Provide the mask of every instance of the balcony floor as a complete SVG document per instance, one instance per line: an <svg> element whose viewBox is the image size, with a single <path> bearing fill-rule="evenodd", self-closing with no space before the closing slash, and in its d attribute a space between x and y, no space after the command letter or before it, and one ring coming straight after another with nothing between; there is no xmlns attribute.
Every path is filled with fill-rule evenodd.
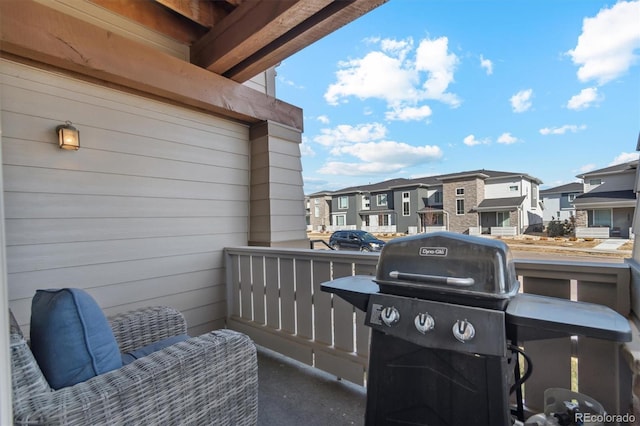
<svg viewBox="0 0 640 426"><path fill-rule="evenodd" d="M285 357L270 350L258 347L259 405L258 426L280 426L297 425L314 426L363 425L366 405L366 392L364 388L353 384Z"/></svg>

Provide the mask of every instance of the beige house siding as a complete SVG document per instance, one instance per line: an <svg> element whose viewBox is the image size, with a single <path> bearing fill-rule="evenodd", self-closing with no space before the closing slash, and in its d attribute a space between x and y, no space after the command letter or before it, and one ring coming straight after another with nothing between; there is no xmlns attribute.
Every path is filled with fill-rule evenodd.
<svg viewBox="0 0 640 426"><path fill-rule="evenodd" d="M174 106L3 60L0 64L2 120L2 145L9 304L22 325L29 325L31 299L37 288L80 287L89 291L108 314L148 305L170 305L185 313L192 335L223 326L226 313L223 247L247 244L249 213L249 130L247 126L188 109ZM69 119L81 132L81 149L75 153L58 149L54 128Z"/></svg>

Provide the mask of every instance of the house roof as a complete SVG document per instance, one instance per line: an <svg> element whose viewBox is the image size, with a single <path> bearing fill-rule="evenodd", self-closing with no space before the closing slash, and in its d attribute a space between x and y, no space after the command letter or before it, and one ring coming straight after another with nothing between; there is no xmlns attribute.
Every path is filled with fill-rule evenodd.
<svg viewBox="0 0 640 426"><path fill-rule="evenodd" d="M480 204L474 209L481 212L483 211L487 212L491 211L506 210L510 210L518 208L526 198L526 196L519 196L521 197L500 198L490 199L486 199L480 202Z"/></svg>
<svg viewBox="0 0 640 426"><path fill-rule="evenodd" d="M624 163L618 164L608 167L591 171L575 176L581 179L585 179L587 177L592 176L612 174L616 174L626 172L637 169L638 164L638 160L635 160Z"/></svg>
<svg viewBox="0 0 640 426"><path fill-rule="evenodd" d="M541 185L542 181L529 175L515 172L508 172L488 170L480 169L482 170L467 171L449 174L429 176L411 179L400 178L392 179L372 184L355 186L345 188L334 191L330 194L337 195L354 193L377 192L394 189L407 188L419 186L426 186L441 185L443 181L461 179L472 177L477 177L487 180L514 177L527 179Z"/></svg>
<svg viewBox="0 0 640 426"><path fill-rule="evenodd" d="M332 192L333 195L337 195L355 193L364 193L379 192L383 191L388 190L393 187L396 187L402 185L408 181L407 179L403 178L396 178L381 182L365 185L361 185L344 188L336 191Z"/></svg>
<svg viewBox="0 0 640 426"><path fill-rule="evenodd" d="M434 206L430 206L422 207L424 208L418 210L417 213L439 213L444 212L443 207L442 205L432 205Z"/></svg>
<svg viewBox="0 0 640 426"><path fill-rule="evenodd" d="M612 191L592 192L588 192L575 197L574 204L576 208L599 207L625 207L623 206L635 207L636 199L636 193L632 190L624 190L620 191Z"/></svg>
<svg viewBox="0 0 640 426"><path fill-rule="evenodd" d="M464 178L469 178L476 177L489 180L491 179L510 178L510 177L523 178L539 184L543 183L540 179L526 174L515 172L496 171L492 170L481 169L477 170L467 171L437 176L437 179L441 181L448 180L454 180Z"/></svg>
<svg viewBox="0 0 640 426"><path fill-rule="evenodd" d="M562 185L551 188L548 188L540 191L540 194L545 195L545 194L566 193L582 193L584 190L584 184L577 182L573 182L571 183Z"/></svg>

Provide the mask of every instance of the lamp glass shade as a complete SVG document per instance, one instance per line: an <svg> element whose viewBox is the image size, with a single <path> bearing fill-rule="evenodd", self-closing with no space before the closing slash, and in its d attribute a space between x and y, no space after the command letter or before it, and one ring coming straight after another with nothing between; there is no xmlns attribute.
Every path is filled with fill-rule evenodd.
<svg viewBox="0 0 640 426"><path fill-rule="evenodd" d="M57 127L56 129L58 134L59 142L59 146L61 149L74 150L78 150L80 146L79 137L79 131L74 127L69 124L65 124Z"/></svg>

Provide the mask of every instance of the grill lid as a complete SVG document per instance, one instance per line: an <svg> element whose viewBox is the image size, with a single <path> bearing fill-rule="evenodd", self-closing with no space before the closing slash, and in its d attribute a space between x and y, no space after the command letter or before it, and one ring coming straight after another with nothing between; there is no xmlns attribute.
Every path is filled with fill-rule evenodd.
<svg viewBox="0 0 640 426"><path fill-rule="evenodd" d="M518 292L519 287L511 253L507 245L503 241L448 232L435 232L425 234L394 239L388 242L383 249L379 259L375 281L379 284L381 292L406 296L448 301L453 297L455 301L477 306L487 305L481 301L496 301L499 308L504 308L506 302Z"/></svg>

